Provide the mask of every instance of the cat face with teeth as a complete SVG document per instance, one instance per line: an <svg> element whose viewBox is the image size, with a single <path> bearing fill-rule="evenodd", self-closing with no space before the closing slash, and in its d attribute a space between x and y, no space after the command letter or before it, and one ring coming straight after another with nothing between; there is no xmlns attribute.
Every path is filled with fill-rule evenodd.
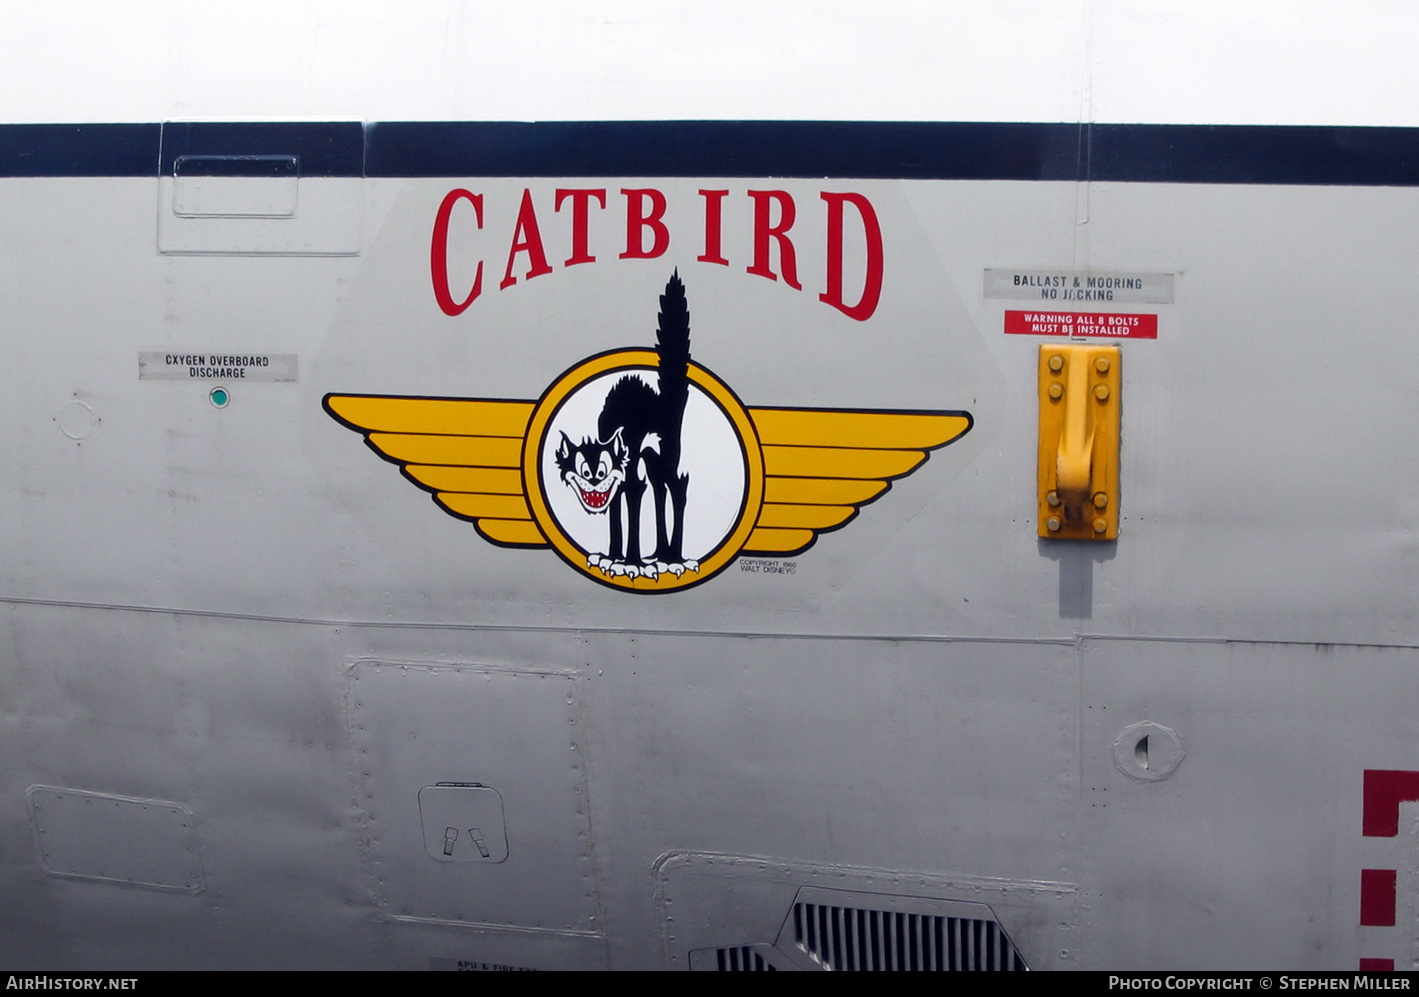
<svg viewBox="0 0 1419 997"><path fill-rule="evenodd" d="M629 453L619 428L608 441L602 442L587 438L579 445L574 445L565 433L554 458L563 480L575 493L586 511L593 514L606 512L625 479Z"/></svg>

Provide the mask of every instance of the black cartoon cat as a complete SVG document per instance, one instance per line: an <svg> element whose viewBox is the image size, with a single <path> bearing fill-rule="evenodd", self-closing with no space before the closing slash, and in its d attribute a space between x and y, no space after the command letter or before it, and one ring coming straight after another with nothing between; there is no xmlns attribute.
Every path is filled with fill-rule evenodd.
<svg viewBox="0 0 1419 997"><path fill-rule="evenodd" d="M563 480L575 493L588 514L609 514L609 549L606 555L591 553L587 563L609 575L656 577L666 571L678 576L687 570L698 571L698 562L683 557L684 517L689 478L680 471L682 423L689 392L689 315L684 285L675 271L660 298L657 333L657 388L628 373L616 382L607 394L598 421L597 434L576 446L564 432L555 459ZM641 508L648 488L655 508L656 548L648 559L640 551Z"/></svg>

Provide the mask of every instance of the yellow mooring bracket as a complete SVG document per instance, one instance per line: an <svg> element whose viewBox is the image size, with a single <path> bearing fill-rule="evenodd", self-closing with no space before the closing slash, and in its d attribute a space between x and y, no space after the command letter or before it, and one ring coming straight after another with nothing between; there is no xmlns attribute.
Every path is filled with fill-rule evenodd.
<svg viewBox="0 0 1419 997"><path fill-rule="evenodd" d="M1121 375L1119 350L1116 346L1041 345L1039 359L1038 533L1041 538L1111 540L1117 538L1118 514L1120 398Z"/></svg>

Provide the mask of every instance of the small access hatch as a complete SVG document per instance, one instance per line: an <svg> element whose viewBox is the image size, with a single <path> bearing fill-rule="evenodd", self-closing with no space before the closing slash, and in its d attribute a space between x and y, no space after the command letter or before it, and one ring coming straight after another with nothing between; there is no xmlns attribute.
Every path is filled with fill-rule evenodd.
<svg viewBox="0 0 1419 997"><path fill-rule="evenodd" d="M494 789L475 783L444 782L423 787L418 794L425 849L430 858L442 862L470 862L501 863L509 856L502 798Z"/></svg>

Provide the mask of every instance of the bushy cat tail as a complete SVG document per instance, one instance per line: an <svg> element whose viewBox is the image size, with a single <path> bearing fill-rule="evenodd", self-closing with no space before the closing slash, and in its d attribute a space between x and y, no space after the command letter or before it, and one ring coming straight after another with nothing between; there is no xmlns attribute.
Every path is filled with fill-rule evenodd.
<svg viewBox="0 0 1419 997"><path fill-rule="evenodd" d="M690 358L690 327L688 306L684 286L678 275L678 268L670 278L663 293L659 298L660 310L658 315L657 346L659 373L659 392L663 403L667 403L682 411L684 402L688 395L688 365Z"/></svg>

